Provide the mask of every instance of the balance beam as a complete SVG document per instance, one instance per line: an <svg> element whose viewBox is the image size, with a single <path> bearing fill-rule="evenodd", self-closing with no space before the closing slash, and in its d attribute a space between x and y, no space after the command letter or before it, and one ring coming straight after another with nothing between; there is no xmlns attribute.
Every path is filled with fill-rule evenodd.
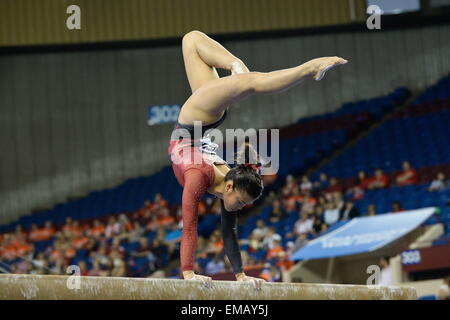
<svg viewBox="0 0 450 320"><path fill-rule="evenodd" d="M73 276L0 274L0 299L20 300L27 299L50 300L102 300L106 299L119 300L245 300L342 300L417 299L417 294L414 288L385 287L379 286L289 283L264 283L261 290L254 289L250 283L242 283L234 281L213 281L212 288L207 288L201 283L194 281L167 279L104 277L79 277L79 289L74 288Z"/></svg>

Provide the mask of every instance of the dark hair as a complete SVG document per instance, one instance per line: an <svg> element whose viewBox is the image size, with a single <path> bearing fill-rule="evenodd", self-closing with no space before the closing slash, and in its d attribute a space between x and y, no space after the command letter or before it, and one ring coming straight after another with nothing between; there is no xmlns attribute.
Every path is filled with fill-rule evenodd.
<svg viewBox="0 0 450 320"><path fill-rule="evenodd" d="M245 143L238 153L236 159L238 164L227 173L225 177L225 181L232 180L233 182L233 190L236 190L245 192L254 199L256 199L260 197L264 188L261 176L258 171L258 167L260 167L259 156L255 149L248 143Z"/></svg>

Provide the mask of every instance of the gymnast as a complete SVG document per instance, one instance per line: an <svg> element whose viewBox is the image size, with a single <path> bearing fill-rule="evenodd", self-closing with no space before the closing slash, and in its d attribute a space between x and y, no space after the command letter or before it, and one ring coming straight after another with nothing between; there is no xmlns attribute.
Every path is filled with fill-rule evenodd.
<svg viewBox="0 0 450 320"><path fill-rule="evenodd" d="M182 199L182 217L183 225L180 252L181 267L184 280L199 280L210 286L211 278L193 273L197 241L198 204L201 198L207 192L220 199L222 211L221 216L221 228L225 252L231 265L237 281L251 281L258 288L264 280L247 276L243 270L237 235L237 213L245 206L252 203L262 195L263 185L259 171L261 164L255 149L246 142L238 153L238 164L232 168L214 152L218 146L202 135L207 131L217 127L224 121L229 107L251 95L258 94L274 94L282 92L310 78L321 80L326 72L335 66L347 63L345 59L338 57L324 57L311 60L296 67L269 72L250 72L245 64L216 41L199 31L191 31L183 36L182 47L185 69L192 93L181 108L168 148L168 152L172 162L172 167L177 180L183 188ZM227 69L232 74L220 78L215 68ZM201 130L202 139L194 139L194 121L196 128ZM187 155L200 157L201 161L194 162ZM180 137L180 130L187 132L189 136Z"/></svg>

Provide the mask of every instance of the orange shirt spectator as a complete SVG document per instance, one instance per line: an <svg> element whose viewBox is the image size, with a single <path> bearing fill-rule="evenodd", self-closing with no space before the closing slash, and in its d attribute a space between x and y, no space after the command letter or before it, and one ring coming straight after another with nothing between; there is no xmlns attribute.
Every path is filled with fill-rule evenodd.
<svg viewBox="0 0 450 320"><path fill-rule="evenodd" d="M403 161L403 171L399 174L397 175L396 179L397 185L402 186L410 185L412 184L416 184L418 180L418 178L416 170L412 169L409 163L410 162L405 161L404 163Z"/></svg>
<svg viewBox="0 0 450 320"><path fill-rule="evenodd" d="M41 233L37 226L38 225L33 224L30 231L29 236L29 241L36 242L36 241L40 241Z"/></svg>
<svg viewBox="0 0 450 320"><path fill-rule="evenodd" d="M93 227L89 230L88 229L88 234L93 236L97 238L103 236L105 232L105 228L103 224L102 224L97 220L95 220L94 223Z"/></svg>
<svg viewBox="0 0 450 320"><path fill-rule="evenodd" d="M283 247L278 244L279 245L274 245L274 247L268 251L266 258L269 259L277 258L281 254L284 252Z"/></svg>
<svg viewBox="0 0 450 320"><path fill-rule="evenodd" d="M76 249L81 249L85 248L88 242L88 238L83 236L80 236L73 239L72 244Z"/></svg>
<svg viewBox="0 0 450 320"><path fill-rule="evenodd" d="M22 256L30 252L31 246L29 244L23 243L16 247L16 253L21 256Z"/></svg>
<svg viewBox="0 0 450 320"><path fill-rule="evenodd" d="M70 259L74 258L76 254L76 252L75 248L71 247L70 247L66 249L64 253L64 257Z"/></svg>
<svg viewBox="0 0 450 320"><path fill-rule="evenodd" d="M55 233L55 229L50 225L52 224L46 224L46 226L44 228L40 229L40 232L39 237L41 241L44 240L48 240L52 237L53 237Z"/></svg>

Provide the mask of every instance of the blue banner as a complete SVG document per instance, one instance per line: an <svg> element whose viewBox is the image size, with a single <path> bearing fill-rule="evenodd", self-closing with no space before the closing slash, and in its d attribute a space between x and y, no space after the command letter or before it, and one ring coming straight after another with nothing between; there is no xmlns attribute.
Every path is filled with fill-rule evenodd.
<svg viewBox="0 0 450 320"><path fill-rule="evenodd" d="M331 232L309 242L303 247L291 255L290 260L319 259L350 255L374 251L383 247L399 239L418 227L436 212L434 207L421 209L394 213L385 214L369 217L355 218L350 221L341 227Z"/></svg>
<svg viewBox="0 0 450 320"><path fill-rule="evenodd" d="M177 121L179 113L181 109L182 105L157 105L153 106L148 106L148 117L147 121L148 125L153 125L165 123L173 123Z"/></svg>

